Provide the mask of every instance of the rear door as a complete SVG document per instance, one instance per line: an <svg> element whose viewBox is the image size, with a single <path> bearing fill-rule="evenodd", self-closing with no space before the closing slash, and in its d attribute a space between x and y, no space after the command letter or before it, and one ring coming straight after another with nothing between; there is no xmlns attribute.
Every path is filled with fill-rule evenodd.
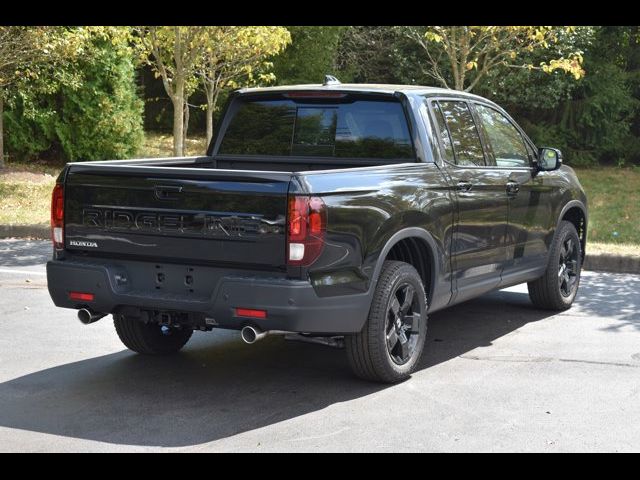
<svg viewBox="0 0 640 480"><path fill-rule="evenodd" d="M500 283L502 270L506 261L506 238L508 206L505 188L506 180L505 173L492 168L487 165L479 130L469 104L464 100L443 99L430 102L435 116L444 169L456 194L457 210L451 252L456 293L452 301L462 301L497 287Z"/></svg>
<svg viewBox="0 0 640 480"><path fill-rule="evenodd" d="M126 257L138 257L155 261L271 267L285 266L285 228L288 188L291 174L219 171L215 170L125 166L117 167L86 164L71 166L65 182L65 245L67 250L84 252L90 255Z"/></svg>

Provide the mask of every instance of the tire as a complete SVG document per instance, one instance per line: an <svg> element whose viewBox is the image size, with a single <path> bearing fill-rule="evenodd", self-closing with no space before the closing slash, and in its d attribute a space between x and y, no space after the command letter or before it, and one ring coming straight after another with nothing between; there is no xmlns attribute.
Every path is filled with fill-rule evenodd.
<svg viewBox="0 0 640 480"><path fill-rule="evenodd" d="M193 332L191 329L180 329L167 327L163 327L157 324L145 323L137 319L120 315L114 315L114 324L118 335L123 344L129 349L141 354L152 355L165 355L177 352L187 343Z"/></svg>
<svg viewBox="0 0 640 480"><path fill-rule="evenodd" d="M345 336L345 347L350 365L355 375L366 380L388 383L396 383L406 379L414 372L419 362L424 348L427 326L427 300L421 278L413 266L400 261L385 261L374 294L368 318L363 330L357 334ZM411 289L414 293L408 306L406 296ZM405 313L402 317L393 312Z"/></svg>
<svg viewBox="0 0 640 480"><path fill-rule="evenodd" d="M531 301L537 308L558 311L563 311L570 308L576 296L579 285L582 262L582 248L578 234L574 225L567 221L562 221L556 234L550 250L547 268L543 276L536 280L528 283L528 290Z"/></svg>

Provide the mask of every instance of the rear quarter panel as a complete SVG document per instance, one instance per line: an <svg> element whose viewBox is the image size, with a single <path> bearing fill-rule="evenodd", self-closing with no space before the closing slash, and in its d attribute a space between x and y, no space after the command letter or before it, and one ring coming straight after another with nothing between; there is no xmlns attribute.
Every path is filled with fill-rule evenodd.
<svg viewBox="0 0 640 480"><path fill-rule="evenodd" d="M438 263L436 284L441 285L446 295L450 293L450 270L449 257L454 211L451 191L439 167L432 163L410 163L368 168L305 174L299 178L299 188L305 192L322 197L328 209L328 220L327 243L321 256L308 272L320 294L337 295L369 291L375 286L376 270L381 261L381 254L394 236L405 229L416 228L421 230L432 238L433 258Z"/></svg>

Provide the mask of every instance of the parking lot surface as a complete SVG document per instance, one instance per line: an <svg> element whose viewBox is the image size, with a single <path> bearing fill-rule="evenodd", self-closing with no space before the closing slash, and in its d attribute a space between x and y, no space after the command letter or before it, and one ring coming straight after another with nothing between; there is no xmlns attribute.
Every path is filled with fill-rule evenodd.
<svg viewBox="0 0 640 480"><path fill-rule="evenodd" d="M44 265L50 254L50 242L15 240L0 241L0 451L402 451L639 451L640 443L640 276L584 272L576 305L571 310L559 314L533 309L524 285L496 292L430 316L426 351L418 371L407 382L392 386L367 383L352 377L343 350L271 337L250 346L242 343L237 332L196 332L188 345L176 356L165 358L142 357L125 349L117 338L110 316L90 326L81 325L73 311L54 307L47 292Z"/></svg>

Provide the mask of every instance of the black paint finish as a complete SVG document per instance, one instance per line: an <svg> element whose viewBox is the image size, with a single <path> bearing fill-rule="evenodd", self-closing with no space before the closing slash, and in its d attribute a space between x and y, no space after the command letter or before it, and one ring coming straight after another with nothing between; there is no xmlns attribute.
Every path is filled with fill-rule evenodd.
<svg viewBox="0 0 640 480"><path fill-rule="evenodd" d="M587 214L586 197L572 169L565 165L554 171L539 171L533 152L526 167L456 165L447 159L432 103L435 99L467 101L472 112L479 103L508 114L484 98L458 92L431 88L376 85L330 85L311 89L402 103L415 152L415 161L284 156L280 157L228 156L216 154L228 120L223 118L206 156L198 157L80 163L69 164L58 180L65 185L65 250L58 251L48 266L50 291L56 305L71 308L81 307L65 298L69 289L99 281L104 296L97 303L104 312L132 308L184 311L215 318L220 327L241 328L243 319L234 319L222 291L229 287L242 307L270 309L275 314L260 327L323 333L360 331L366 320L370 301L384 259L410 238L419 249L431 312L495 289L539 278L546 266L548 251L559 221L565 216L581 219L581 241L586 242ZM287 195L321 196L327 208L326 244L320 258L310 267L286 266L286 233ZM309 90L309 87L280 87L236 92L225 109L232 112L238 97L274 96ZM201 272L191 293L183 284L184 270L192 267ZM167 273L167 283L158 288L155 265L162 265ZM72 246L70 242L97 242L97 248ZM117 274L131 278L126 287L116 285ZM517 127L531 152L538 151L525 134ZM483 136L483 149L487 152L487 139ZM320 320L329 311L332 318Z"/></svg>

